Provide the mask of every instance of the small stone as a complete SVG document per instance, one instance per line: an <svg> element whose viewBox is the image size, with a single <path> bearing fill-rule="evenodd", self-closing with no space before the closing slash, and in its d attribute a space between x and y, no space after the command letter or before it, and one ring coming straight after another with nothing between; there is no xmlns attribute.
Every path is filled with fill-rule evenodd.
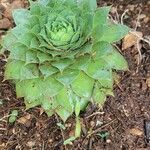
<svg viewBox="0 0 150 150"><path fill-rule="evenodd" d="M91 128L92 127L96 126L95 125L95 122L94 121L90 121Z"/></svg>
<svg viewBox="0 0 150 150"><path fill-rule="evenodd" d="M111 141L112 140L108 139L107 138L106 143L110 144L108 143L111 143Z"/></svg>
<svg viewBox="0 0 150 150"><path fill-rule="evenodd" d="M35 141L28 141L26 145L29 147L31 147L35 146Z"/></svg>
<svg viewBox="0 0 150 150"><path fill-rule="evenodd" d="M150 77L148 78L147 78L146 82L149 88L150 88Z"/></svg>

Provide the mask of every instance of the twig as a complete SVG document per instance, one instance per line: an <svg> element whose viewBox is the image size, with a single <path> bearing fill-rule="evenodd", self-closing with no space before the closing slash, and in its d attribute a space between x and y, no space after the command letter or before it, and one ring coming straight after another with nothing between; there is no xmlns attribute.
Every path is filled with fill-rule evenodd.
<svg viewBox="0 0 150 150"><path fill-rule="evenodd" d="M139 17L141 13L141 9L138 14L137 21L136 20L135 32L137 30L140 17Z"/></svg>
<svg viewBox="0 0 150 150"><path fill-rule="evenodd" d="M62 136L63 142L65 141L65 137L62 129L60 128ZM61 122L60 121L57 115L55 115L57 122ZM67 150L67 148L65 144L64 146L65 150Z"/></svg>
<svg viewBox="0 0 150 150"><path fill-rule="evenodd" d="M98 132L102 129L108 126L117 120L118 119L115 119L110 122L98 128L87 135L87 137L88 137Z"/></svg>
<svg viewBox="0 0 150 150"><path fill-rule="evenodd" d="M103 112L96 112L84 118L89 118L96 115L103 115L105 113Z"/></svg>
<svg viewBox="0 0 150 150"><path fill-rule="evenodd" d="M129 10L127 9L126 9L121 16L121 24L125 24L123 22L124 17Z"/></svg>
<svg viewBox="0 0 150 150"><path fill-rule="evenodd" d="M9 117L11 115L6 115L8 116L5 116L1 118L0 117L0 121L6 121L4 119Z"/></svg>

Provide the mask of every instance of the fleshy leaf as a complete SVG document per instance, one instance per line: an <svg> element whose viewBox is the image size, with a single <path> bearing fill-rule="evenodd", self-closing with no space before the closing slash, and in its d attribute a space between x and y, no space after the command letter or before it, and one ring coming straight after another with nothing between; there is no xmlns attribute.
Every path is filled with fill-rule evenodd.
<svg viewBox="0 0 150 150"><path fill-rule="evenodd" d="M107 56L102 58L106 58L105 59L111 68L118 70L126 70L124 71L128 70L128 64L124 57L116 50L114 49L112 52L107 55L105 55Z"/></svg>
<svg viewBox="0 0 150 150"><path fill-rule="evenodd" d="M104 75L105 77L104 72L107 71L108 68L109 70L109 66L108 66L106 61L104 59L101 59L94 61L92 59L88 65L87 70L85 72L91 77L95 79L99 79L103 77Z"/></svg>
<svg viewBox="0 0 150 150"><path fill-rule="evenodd" d="M63 120L65 122L68 118L73 112L74 110L74 106L73 99L69 98L69 95L66 93L68 93L66 89L63 89L56 97L56 101L59 107L55 110L58 114Z"/></svg>
<svg viewBox="0 0 150 150"><path fill-rule="evenodd" d="M31 102L35 100L40 98L42 95L47 98L50 97L52 97L58 94L63 88L62 84L61 84L57 81L51 77L49 77L44 80L40 78L29 80L25 80L17 83L16 85L17 97L24 97L31 101Z"/></svg>
<svg viewBox="0 0 150 150"><path fill-rule="evenodd" d="M91 96L94 83L94 80L81 71L81 72L71 85L73 90L78 96L82 97L86 97L90 98Z"/></svg>
<svg viewBox="0 0 150 150"><path fill-rule="evenodd" d="M26 9L17 9L15 10L14 10L12 14L13 16L14 21L16 25L25 24L27 22L30 15L28 10Z"/></svg>
<svg viewBox="0 0 150 150"><path fill-rule="evenodd" d="M44 78L49 76L59 71L58 69L50 65L50 63L45 63L41 65L40 64L39 69L44 77Z"/></svg>
<svg viewBox="0 0 150 150"><path fill-rule="evenodd" d="M129 31L129 28L127 26L118 24L114 24L110 25L100 25L95 27L93 31L93 37L95 40L95 42L98 41L96 42L101 41L105 41L111 43L116 42L123 38Z"/></svg>
<svg viewBox="0 0 150 150"><path fill-rule="evenodd" d="M116 42L121 39L129 32L129 28L127 26L118 24L114 24L116 25L111 25L107 27L106 28L104 32L103 33L102 37L99 39L102 41L106 41L112 43L112 42Z"/></svg>
<svg viewBox="0 0 150 150"><path fill-rule="evenodd" d="M100 85L96 84L95 83L95 87L93 93L93 101L98 104L103 105L106 100L106 94L102 91L100 89Z"/></svg>
<svg viewBox="0 0 150 150"><path fill-rule="evenodd" d="M69 59L64 59L54 62L50 63L53 64L51 65L57 68L61 71L62 71L67 67L73 63L73 61Z"/></svg>
<svg viewBox="0 0 150 150"><path fill-rule="evenodd" d="M101 7L97 9L94 16L94 28L99 25L107 24L107 22L108 18L107 18L111 7Z"/></svg>
<svg viewBox="0 0 150 150"><path fill-rule="evenodd" d="M15 79L20 80L29 79L38 78L39 76L39 72L36 65L33 64L25 65L25 62L19 61L14 61L16 60L12 61L11 61L7 63L5 71L5 79Z"/></svg>
<svg viewBox="0 0 150 150"><path fill-rule="evenodd" d="M66 86L67 86L73 82L76 78L78 76L79 72L78 70L68 69L67 70L63 70L65 71L59 73L56 77L57 80Z"/></svg>

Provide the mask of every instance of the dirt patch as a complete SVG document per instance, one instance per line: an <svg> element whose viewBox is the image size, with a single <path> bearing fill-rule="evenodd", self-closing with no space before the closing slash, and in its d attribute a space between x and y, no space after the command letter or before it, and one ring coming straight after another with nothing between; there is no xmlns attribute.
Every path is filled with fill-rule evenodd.
<svg viewBox="0 0 150 150"><path fill-rule="evenodd" d="M149 144L145 142L144 129L144 120L150 120L150 90L148 82L150 77L150 48L146 41L141 40L140 43L141 60L139 64L139 53L136 46L121 51L128 61L130 71L123 73L119 73L120 77L120 83L114 88L115 98L109 97L104 105L103 109L97 108L96 106L89 104L87 110L81 114L82 128L82 133L81 138L77 139L71 146L63 147L63 140L71 136L74 129L74 117L72 117L66 122L66 131L61 131L59 127L55 124L61 120L55 116L48 118L45 114L39 115L42 113L40 108L36 108L25 111L25 106L22 99L16 99L15 90L13 83L6 81L2 82L6 57L4 56L0 56L0 102L3 104L0 104L0 149L9 150L27 150L31 149L40 150L59 150L63 149L76 150L118 150L150 150ZM108 0L104 1L102 0L97 3L101 6L106 5L112 5L113 7L111 13L111 18L120 22L124 13L123 22L133 28L143 33L143 38L147 40L150 33L150 26L149 13L150 3L146 0L130 0L124 1L120 0ZM16 109L20 112L16 122L13 124L8 123L8 116L11 110ZM5 7L0 6L1 17L0 20L7 19L11 22L11 27L14 26L9 16L5 15ZM0 35L3 35L10 28L10 24L4 24L0 31ZM19 0L17 0L17 6L26 6L26 2L20 0L21 4L18 4ZM118 47L121 49L123 43L118 43ZM9 5L15 2L13 1L8 1Z"/></svg>

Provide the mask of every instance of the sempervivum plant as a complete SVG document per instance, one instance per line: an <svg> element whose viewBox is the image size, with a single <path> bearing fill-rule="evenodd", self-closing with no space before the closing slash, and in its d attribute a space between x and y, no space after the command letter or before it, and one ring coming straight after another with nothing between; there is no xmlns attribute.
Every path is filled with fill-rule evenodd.
<svg viewBox="0 0 150 150"><path fill-rule="evenodd" d="M30 9L18 9L13 12L13 16L16 27L9 31L3 40L3 49L9 50L10 54L6 65L5 74L5 79L12 79L16 86L17 98L24 97L25 103L27 109L37 106L41 106L49 116L57 114L65 121L74 111L78 117L79 112L84 109L89 102L90 102L102 105L105 101L107 95L113 95L112 88L113 90L113 72L116 70L127 70L127 63L123 57L111 44L120 40L128 31L128 27L118 24L113 24L108 18L110 7L97 8L96 0L41 0L34 2L30 2Z"/></svg>

